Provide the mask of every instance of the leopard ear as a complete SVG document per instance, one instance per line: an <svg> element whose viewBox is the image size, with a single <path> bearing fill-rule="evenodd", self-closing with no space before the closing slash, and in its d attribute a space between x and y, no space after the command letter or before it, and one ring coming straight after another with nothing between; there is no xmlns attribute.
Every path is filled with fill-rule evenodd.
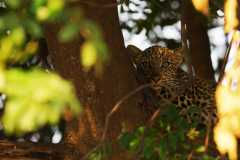
<svg viewBox="0 0 240 160"><path fill-rule="evenodd" d="M133 62L134 63L136 63L137 62L139 58L142 54L143 51L136 47L137 46L132 45L128 45L127 48L128 51L131 59Z"/></svg>

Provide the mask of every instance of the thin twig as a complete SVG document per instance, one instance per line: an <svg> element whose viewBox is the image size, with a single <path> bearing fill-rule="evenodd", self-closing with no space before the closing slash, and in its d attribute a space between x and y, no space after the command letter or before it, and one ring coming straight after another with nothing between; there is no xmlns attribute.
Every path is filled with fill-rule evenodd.
<svg viewBox="0 0 240 160"><path fill-rule="evenodd" d="M119 108L121 104L132 96L136 94L138 92L144 89L152 86L152 84L148 83L149 84L145 84L140 86L126 95L117 102L112 109L107 115L105 121L104 130L101 140L103 142L105 140L108 129L109 123L109 121L111 117Z"/></svg>
<svg viewBox="0 0 240 160"><path fill-rule="evenodd" d="M81 158L81 160L85 160L92 154L96 151L101 147L103 146L103 143L100 143L92 149L86 154Z"/></svg>
<svg viewBox="0 0 240 160"><path fill-rule="evenodd" d="M193 156L193 150L188 156L187 160L191 160Z"/></svg>
<svg viewBox="0 0 240 160"><path fill-rule="evenodd" d="M225 53L222 66L220 71L219 76L218 84L220 84L221 83L225 73L225 69L229 58L229 54L232 47L233 41L233 37L234 33L233 33L230 43Z"/></svg>
<svg viewBox="0 0 240 160"><path fill-rule="evenodd" d="M151 128L155 120L158 116L160 113L160 108L158 108L153 114L150 119L149 121L149 125Z"/></svg>
<svg viewBox="0 0 240 160"><path fill-rule="evenodd" d="M209 139L210 131L212 127L212 123L210 114L208 112L208 119L207 128L205 140L204 149L205 147L205 152L207 152L209 144Z"/></svg>
<svg viewBox="0 0 240 160"><path fill-rule="evenodd" d="M106 138L107 133L109 126L109 122L111 117L119 108L122 103L134 95L138 92L148 87L150 87L153 85L149 83L147 84L145 84L138 87L134 90L129 93L123 97L116 103L112 109L107 115L105 119L105 123L104 128L103 135L102 135L100 143L88 152L85 156L81 158L81 160L85 160L93 153L98 149L104 145L104 142Z"/></svg>

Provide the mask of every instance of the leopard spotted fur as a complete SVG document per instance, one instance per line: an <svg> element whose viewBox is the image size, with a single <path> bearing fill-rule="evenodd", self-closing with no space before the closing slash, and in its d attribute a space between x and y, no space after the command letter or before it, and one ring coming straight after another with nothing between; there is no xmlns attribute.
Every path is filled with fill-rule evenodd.
<svg viewBox="0 0 240 160"><path fill-rule="evenodd" d="M189 74L182 69L181 66L184 61L184 57L180 50L173 50L163 47L157 46L153 46L148 48L143 51L134 46L130 45L128 47L131 57L133 64L135 67L137 78L140 83L152 83L151 91L156 98L158 99L159 103L164 102L168 102L176 105L179 110L180 114L185 117L188 121L192 121L194 119L198 119L205 124L210 122L215 123L217 118L216 113L215 101L214 98L216 86L215 82L202 79L197 76L190 78ZM188 112L194 107L198 109L194 112Z"/></svg>

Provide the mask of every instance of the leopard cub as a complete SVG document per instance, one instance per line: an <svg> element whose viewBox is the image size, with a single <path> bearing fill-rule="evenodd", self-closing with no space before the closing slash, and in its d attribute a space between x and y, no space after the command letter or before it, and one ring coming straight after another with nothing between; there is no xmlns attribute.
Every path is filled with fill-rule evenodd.
<svg viewBox="0 0 240 160"><path fill-rule="evenodd" d="M173 50L163 47L157 46L153 46L148 48L143 51L132 45L130 45L127 47L130 53L130 57L134 66L138 82L142 84L148 83L152 84L151 91L153 95L159 102L161 105L161 102L167 102L176 105L179 110L180 114L186 118L190 122L194 119L199 119L201 123L208 124L211 120L211 123L215 123L217 118L216 113L215 99L214 98L216 86L215 82L205 80L198 77L191 78L188 73L181 69L181 65L182 65L184 61L184 57L180 50ZM193 107L197 107L196 112L189 112Z"/></svg>

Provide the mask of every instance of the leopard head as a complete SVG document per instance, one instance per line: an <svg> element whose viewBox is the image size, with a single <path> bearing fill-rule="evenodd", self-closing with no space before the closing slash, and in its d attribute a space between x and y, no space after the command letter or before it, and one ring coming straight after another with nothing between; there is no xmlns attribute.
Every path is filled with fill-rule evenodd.
<svg viewBox="0 0 240 160"><path fill-rule="evenodd" d="M184 56L181 52L158 46L153 46L148 48L143 51L132 45L131 45L126 48L130 49L132 62L133 62L138 73L143 75L147 81L148 82L153 82L156 84L161 83L164 85L171 85L172 81L176 80L176 77L177 71L180 67L184 60Z"/></svg>

